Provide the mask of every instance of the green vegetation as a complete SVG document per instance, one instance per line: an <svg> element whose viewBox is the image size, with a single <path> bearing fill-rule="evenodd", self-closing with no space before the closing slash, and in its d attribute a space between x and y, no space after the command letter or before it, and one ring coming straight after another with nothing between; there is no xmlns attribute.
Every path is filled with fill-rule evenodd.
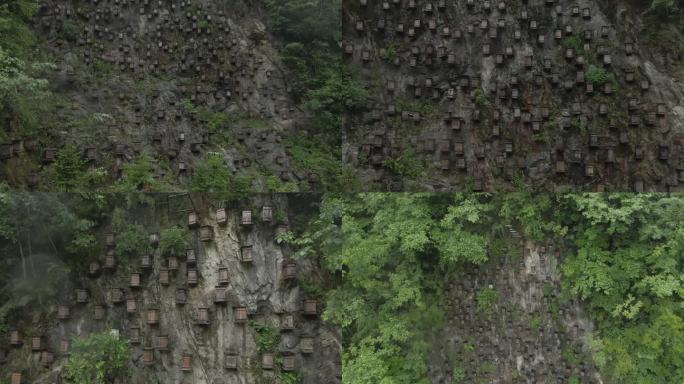
<svg viewBox="0 0 684 384"><path fill-rule="evenodd" d="M563 38L561 42L561 46L565 49L573 49L577 52L581 52L584 50L584 46L581 40L578 36L567 36Z"/></svg>
<svg viewBox="0 0 684 384"><path fill-rule="evenodd" d="M206 123L208 131L211 133L216 133L226 128L229 121L237 121L237 117L232 117L226 112L215 112L205 107L196 107L191 100L187 98L181 100L181 106L188 112L193 114L198 117L199 120Z"/></svg>
<svg viewBox="0 0 684 384"><path fill-rule="evenodd" d="M342 4L341 0L261 0L272 16L272 29L287 41L296 41L318 43L331 43L340 39L341 19L339 14Z"/></svg>
<svg viewBox="0 0 684 384"><path fill-rule="evenodd" d="M615 75L611 73L606 70L606 69L593 66L586 72L586 80L596 85L602 85L608 82L616 83Z"/></svg>
<svg viewBox="0 0 684 384"><path fill-rule="evenodd" d="M218 154L212 153L208 153L205 162L199 165L195 171L190 184L190 189L195 192L206 192L218 198L228 201L235 201L247 196L253 191L253 181L251 177L244 175L238 175L229 170L225 164L222 157Z"/></svg>
<svg viewBox="0 0 684 384"><path fill-rule="evenodd" d="M80 34L80 28L77 23L68 20L63 23L62 28L61 34L64 39L70 42L76 42Z"/></svg>
<svg viewBox="0 0 684 384"><path fill-rule="evenodd" d="M405 178L417 178L425 175L425 166L423 162L418 159L414 150L410 148L408 148L397 157L393 158L389 158L385 160L385 166L396 175Z"/></svg>
<svg viewBox="0 0 684 384"><path fill-rule="evenodd" d="M354 384L372 382L404 382L427 383L426 363L430 350L427 336L442 327L441 286L455 277L452 273L473 264L479 264L515 248L503 246L508 225L512 225L529 240L546 243L551 238L564 245L566 257L562 262L564 299L575 296L584 302L596 328L591 341L594 357L603 374L613 382L676 383L683 379L684 308L681 304L684 293L682 254L684 250L684 201L683 197L652 194L534 194L519 192L499 195L385 194L359 194L352 196L329 196L324 199L319 216L311 224L308 231L287 242L296 246L300 254L323 255L322 262L339 280L338 285L322 292L327 298L324 319L342 328L344 341L343 372L346 382ZM478 308L484 313L491 311L498 300L498 292L486 287L477 294ZM574 348L563 350L563 358L571 365L578 363ZM463 353L472 353L476 347L465 342ZM480 372L490 372L493 366L483 362ZM538 328L542 320L532 317L530 326ZM558 312L558 303L552 303L552 312ZM544 295L554 292L545 288ZM460 376L454 371L454 381Z"/></svg>
<svg viewBox="0 0 684 384"><path fill-rule="evenodd" d="M393 61L397 56L397 48L394 42L393 42L389 44L389 46L383 51L381 51L381 57L386 60L389 61Z"/></svg>
<svg viewBox="0 0 684 384"><path fill-rule="evenodd" d="M112 186L112 191L119 193L142 192L157 192L168 191L168 183L156 176L156 169L151 156L147 153L143 153L136 158L132 162L128 163L123 166L123 178Z"/></svg>
<svg viewBox="0 0 684 384"><path fill-rule="evenodd" d="M271 352L276 348L280 341L280 330L277 328L271 325L260 324L259 322L252 320L249 322L249 326L256 332L256 340L257 349L261 352Z"/></svg>
<svg viewBox="0 0 684 384"><path fill-rule="evenodd" d="M491 313L495 304L497 303L498 299L498 292L492 288L488 287L483 289L478 292L477 298L478 308L480 312L487 313Z"/></svg>
<svg viewBox="0 0 684 384"><path fill-rule="evenodd" d="M5 141L13 135L34 133L37 123L35 116L38 106L36 101L48 95L47 88L47 81L42 78L47 70L54 68L54 65L37 60L33 53L33 48L35 44L35 37L29 25L37 8L37 2L33 0L8 0L0 3L0 119L13 122L13 132L0 131L0 142Z"/></svg>
<svg viewBox="0 0 684 384"><path fill-rule="evenodd" d="M149 235L143 226L136 224L129 224L126 229L126 230L118 234L116 240L116 253L121 256L136 256L145 254L151 252L151 247L149 243Z"/></svg>
<svg viewBox="0 0 684 384"><path fill-rule="evenodd" d="M684 1L680 0L653 0L647 10L661 16L674 17L681 16L684 12Z"/></svg>
<svg viewBox="0 0 684 384"><path fill-rule="evenodd" d="M340 157L339 148L333 151L324 150L325 144L315 138L300 136L290 136L284 140L284 144L294 163L295 169L302 171L314 172L319 178L324 190L335 191L350 191L358 188L355 172L351 167L341 164ZM308 186L302 185L300 189L306 189Z"/></svg>
<svg viewBox="0 0 684 384"><path fill-rule="evenodd" d="M24 59L28 58L29 51L31 47L35 42L35 37L30 29L29 24L38 6L36 1L30 0L6 0L0 6L0 45L9 55Z"/></svg>
<svg viewBox="0 0 684 384"><path fill-rule="evenodd" d="M351 72L343 67L339 67L331 70L322 86L309 92L309 99L304 105L310 110L316 113L318 127L336 132L339 132L342 127L343 114L347 112L352 112L356 109L364 104L368 97L367 91L357 82L351 77Z"/></svg>
<svg viewBox="0 0 684 384"><path fill-rule="evenodd" d="M119 340L118 335L107 333L95 333L86 338L74 338L70 357L65 364L62 376L66 383L73 384L107 384L117 382L117 379L124 379L128 362L132 356L126 340Z"/></svg>
<svg viewBox="0 0 684 384"><path fill-rule="evenodd" d="M79 197L57 193L28 193L10 192L6 186L0 184L0 252L3 256L0 261L0 333L6 331L6 324L19 322L33 308L45 308L44 304L55 299L63 286L71 271L84 271L86 262L97 249L97 242L91 231L95 224L90 217L95 217L98 204L93 204L96 198L85 194ZM91 211L89 215L77 214L67 206L77 200L80 207Z"/></svg>
<svg viewBox="0 0 684 384"><path fill-rule="evenodd" d="M466 376L465 374L465 370L459 366L455 367L454 367L452 375L453 375L452 382L452 384L458 384L462 383Z"/></svg>
<svg viewBox="0 0 684 384"><path fill-rule="evenodd" d="M280 372L278 376L278 378L281 384L299 384L301 380L301 374L299 373L285 372Z"/></svg>
<svg viewBox="0 0 684 384"><path fill-rule="evenodd" d="M94 169L88 169L86 160L82 158L79 150L73 146L67 145L58 152L54 163L48 173L48 181L51 191L81 191L92 190L98 185L100 185L106 176L106 172L102 168Z"/></svg>
<svg viewBox="0 0 684 384"><path fill-rule="evenodd" d="M488 101L485 92L481 89L477 88L479 89L475 90L473 95L474 103L480 108L481 108L487 105Z"/></svg>
<svg viewBox="0 0 684 384"><path fill-rule="evenodd" d="M292 137L286 142L287 149L293 157L297 168L315 172L324 190L332 191L351 190L338 187L356 184L356 175L341 163L341 134L344 114L358 110L363 106L368 96L367 92L354 77L351 70L343 63L339 47L341 36L341 0L259 0L271 16L271 29L283 42L281 57L288 70L288 85L297 101L301 103L313 118L305 123L306 136ZM307 190L309 185L289 183L282 186L278 183L269 182L270 190Z"/></svg>
<svg viewBox="0 0 684 384"><path fill-rule="evenodd" d="M160 239L159 248L162 255L180 255L186 250L190 242L190 233L185 229L178 227L173 227L162 230L160 234Z"/></svg>
<svg viewBox="0 0 684 384"><path fill-rule="evenodd" d="M359 194L354 196L341 198L330 197L323 202L320 216L313 225L314 231L306 235L305 247L311 254L325 254L324 263L330 271L343 276L340 285L328 293L324 319L343 328L346 346L343 358L343 374L347 383L383 382L404 382L427 383L426 355L431 350L427 336L443 325L444 315L438 304L441 285L448 273L463 264L484 262L487 258L486 237L475 232L485 222L486 208L474 197L427 194Z"/></svg>
<svg viewBox="0 0 684 384"><path fill-rule="evenodd" d="M583 300L599 327L594 342L596 361L605 373L619 382L669 383L684 380L684 311L682 304L684 293L682 253L684 249L684 199L680 196L669 196L653 194L619 194L613 195L587 194L565 197L575 214L574 229L576 253L567 259L563 266L565 291Z"/></svg>

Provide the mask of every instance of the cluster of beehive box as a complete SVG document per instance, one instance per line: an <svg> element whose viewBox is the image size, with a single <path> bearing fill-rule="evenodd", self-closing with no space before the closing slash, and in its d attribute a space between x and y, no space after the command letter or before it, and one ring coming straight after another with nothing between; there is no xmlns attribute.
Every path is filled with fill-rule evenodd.
<svg viewBox="0 0 684 384"><path fill-rule="evenodd" d="M271 373L301 371L305 364L315 364L310 356L315 352L321 305L318 298L301 294L298 287L299 264L287 256L270 254L265 243L275 244L275 236L289 229L286 222L275 217L273 205L264 205L256 209L250 208L238 211L220 207L204 218L194 210L187 213L188 228L193 231L195 240L183 255L162 255L158 248L161 240L159 231L148 235L152 253L126 258L116 253L117 233L106 233L103 241L105 248L101 260L90 262L87 267L87 276L54 310L58 331L51 330L45 334L28 336L31 351L39 355L40 363L49 368L58 359L69 357L71 338L106 329L116 329L134 350L134 364L164 371L177 370L185 380L207 380L204 376L192 376L193 371L200 363L202 375L212 363L207 357L220 353L220 375L249 378L255 367ZM250 342L250 321L277 327L281 333L281 342L277 349L260 352ZM9 331L9 349L0 348L0 362L22 348L24 338L19 328ZM27 372L13 372L11 384L28 383ZM225 241L232 238L233 232L238 234L238 247L228 247ZM199 363L192 359L200 354Z"/></svg>
<svg viewBox="0 0 684 384"><path fill-rule="evenodd" d="M345 160L368 170L375 181L393 180L385 164L410 150L428 163L430 177L440 180L440 185L459 186L466 177L473 178L475 190L489 189L498 182L508 182L522 171L530 180L602 189L608 184L614 189L639 191L653 187L660 189L676 187L684 178L684 165L679 155L679 137L670 130L670 110L678 101L665 99L661 91L653 88L638 52L642 48L614 28L593 2L537 0L520 1L490 0L449 1L397 0L346 0L344 12L343 51L371 92L371 99L362 112L348 116L346 130L351 142Z"/></svg>
<svg viewBox="0 0 684 384"><path fill-rule="evenodd" d="M290 98L276 50L271 46L265 31L248 29L260 24L258 10L212 2L178 1L48 1L41 4L35 19L35 31L59 67L54 86L57 96L72 99L76 104L57 103L54 110L46 111L52 118L44 121L48 134L42 137L16 137L0 146L0 162L28 156L45 167L55 161L57 152L66 144L76 145L90 165L110 167L113 178L123 177L122 167L144 151L169 164L169 171L158 169L160 177L167 171L181 182L193 172L195 161L209 151L220 147L227 152L230 167L239 170L253 165L264 166L285 181L296 179L317 182L317 175L295 173L281 140L303 118ZM34 167L23 182L30 187L40 187L43 169ZM87 128L75 128L85 123Z"/></svg>

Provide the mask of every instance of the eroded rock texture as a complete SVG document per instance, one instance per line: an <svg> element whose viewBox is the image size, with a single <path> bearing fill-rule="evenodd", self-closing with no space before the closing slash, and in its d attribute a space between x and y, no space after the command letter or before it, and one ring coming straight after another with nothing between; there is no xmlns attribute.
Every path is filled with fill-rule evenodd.
<svg viewBox="0 0 684 384"><path fill-rule="evenodd" d="M116 233L102 233L103 256L96 266L88 265L87 274L65 283L61 303L50 308L49 319L35 319L34 324L12 324L23 339L23 344L12 346L0 370L0 378L8 377L10 372L22 373L24 382L49 384L60 382L60 372L69 355L70 339L96 332L111 331L130 341L133 357L127 383L188 383L229 384L278 383L283 372L297 372L305 384L340 383L341 347L338 332L322 322L319 317L323 304L319 298L305 294L298 283L321 274L317 266L309 260L292 261L288 249L275 243L276 232L287 230L288 217L294 220L298 214L289 210L286 196L254 198L247 204L229 207L224 211L204 199L187 195L170 195L157 198L156 209L139 209L136 215L152 234L172 223L190 224L193 235L192 245L184 255L162 256L157 248L152 254L125 258L113 256L111 250L116 248ZM273 351L258 351L253 321L275 327L280 331L280 342ZM34 347L34 337L38 338L38 345Z"/></svg>
<svg viewBox="0 0 684 384"><path fill-rule="evenodd" d="M372 188L457 190L471 184L475 190L491 190L512 185L517 179L534 186L555 189L569 186L585 190L675 190L684 178L681 143L684 121L681 104L684 96L681 80L681 32L662 27L673 39L656 46L648 35L642 13L628 2L543 0L505 1L346 0L343 12L343 47L345 55L371 91L372 98L363 112L349 115L345 132L345 161L363 170L364 178L375 182ZM422 163L426 172L408 172L406 164Z"/></svg>
<svg viewBox="0 0 684 384"><path fill-rule="evenodd" d="M464 383L567 383L577 379L584 383L602 383L602 378L594 366L585 344L587 335L593 328L592 323L584 316L578 303L560 301L560 273L558 269L560 256L553 246L542 246L532 243L526 243L521 255L511 255L493 259L482 267L466 269L447 286L445 298L448 322L443 332L435 336L430 368L430 375L433 383L453 383L457 377ZM497 293L497 299L491 307L480 307L481 292L488 289Z"/></svg>
<svg viewBox="0 0 684 384"><path fill-rule="evenodd" d="M266 176L274 176L283 180L315 180L315 176L300 172L296 174L282 142L306 117L289 96L286 76L276 48L275 38L265 31L269 16L251 2L179 1L94 0L90 1L44 1L35 18L35 33L49 57L58 67L50 82L54 96L44 108L41 125L48 127L49 137L26 137L4 146L12 163L6 177L12 183L39 186L43 167L54 161L56 152L66 144L76 145L94 166L101 166L110 172L113 181L121 176L121 167L145 151L155 158L158 176L170 175L174 185L184 185L196 164L209 151L219 152L232 170L257 169Z"/></svg>

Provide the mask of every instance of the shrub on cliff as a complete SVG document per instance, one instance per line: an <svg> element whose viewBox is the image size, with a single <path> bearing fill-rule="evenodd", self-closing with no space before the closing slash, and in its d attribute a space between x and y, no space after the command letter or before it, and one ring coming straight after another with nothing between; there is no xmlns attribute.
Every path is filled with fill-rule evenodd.
<svg viewBox="0 0 684 384"><path fill-rule="evenodd" d="M248 176L234 174L224 163L222 157L217 154L210 154L207 157L206 161L197 167L192 178L190 189L195 192L206 192L211 193L214 197L225 200L232 201L245 197L251 194L253 190L252 184L253 180Z"/></svg>
<svg viewBox="0 0 684 384"><path fill-rule="evenodd" d="M160 243L159 247L162 254L169 255L178 255L184 252L188 245L190 240L189 232L179 227L173 227L162 230L160 236Z"/></svg>
<svg viewBox="0 0 684 384"><path fill-rule="evenodd" d="M74 339L71 354L65 365L62 377L67 384L109 384L125 375L127 364L131 357L131 353L127 341L118 339L118 335L110 333L98 333L84 339L78 338Z"/></svg>
<svg viewBox="0 0 684 384"><path fill-rule="evenodd" d="M141 255L150 251L151 249L147 232L141 225L130 225L125 231L117 235L117 240L116 253L119 255Z"/></svg>

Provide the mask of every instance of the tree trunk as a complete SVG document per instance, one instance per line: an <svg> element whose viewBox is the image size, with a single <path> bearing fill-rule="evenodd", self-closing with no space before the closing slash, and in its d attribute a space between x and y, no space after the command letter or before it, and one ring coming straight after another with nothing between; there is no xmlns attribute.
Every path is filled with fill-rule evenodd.
<svg viewBox="0 0 684 384"><path fill-rule="evenodd" d="M17 231L17 236L20 253L21 260L22 266L22 273L24 280L27 276L26 265L26 260L23 251L23 249L20 237L18 232Z"/></svg>

